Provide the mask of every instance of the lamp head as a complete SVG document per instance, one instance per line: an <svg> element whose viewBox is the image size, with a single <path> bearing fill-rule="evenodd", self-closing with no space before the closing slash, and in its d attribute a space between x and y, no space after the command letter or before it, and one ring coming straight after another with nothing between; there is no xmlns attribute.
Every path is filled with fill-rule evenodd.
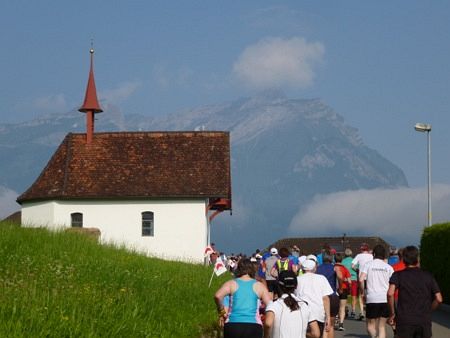
<svg viewBox="0 0 450 338"><path fill-rule="evenodd" d="M414 128L415 128L416 131L421 132L430 132L431 130L431 124L420 123L416 123Z"/></svg>

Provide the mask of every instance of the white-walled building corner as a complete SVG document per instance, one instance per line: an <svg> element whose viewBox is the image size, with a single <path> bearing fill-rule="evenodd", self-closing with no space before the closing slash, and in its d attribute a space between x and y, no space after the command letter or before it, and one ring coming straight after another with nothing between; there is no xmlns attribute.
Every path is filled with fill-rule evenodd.
<svg viewBox="0 0 450 338"><path fill-rule="evenodd" d="M83 213L83 227L90 228L99 228L101 235L99 242L119 246L123 245L130 250L159 258L200 263L203 261L203 251L207 244L207 226L206 203L205 199L184 200L163 200L151 201L145 200L103 201L99 200L87 201L66 200L39 202L29 202L22 204L22 225L35 227L43 226L53 229L64 227L71 227L71 213ZM142 212L153 212L154 218L154 231L153 236L142 236Z"/></svg>

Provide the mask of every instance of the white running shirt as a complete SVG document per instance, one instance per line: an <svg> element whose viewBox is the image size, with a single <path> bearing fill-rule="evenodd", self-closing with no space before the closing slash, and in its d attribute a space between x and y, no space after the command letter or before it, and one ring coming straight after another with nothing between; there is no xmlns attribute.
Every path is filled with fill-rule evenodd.
<svg viewBox="0 0 450 338"><path fill-rule="evenodd" d="M374 260L365 264L361 272L361 273L365 275L367 290L366 303L387 303L387 293L389 286L389 280L394 271L391 266L380 259L374 259Z"/></svg>
<svg viewBox="0 0 450 338"><path fill-rule="evenodd" d="M369 253L360 253L356 255L352 262L352 265L356 265L360 272L362 272L361 271L366 263L372 261L373 259L373 255Z"/></svg>
<svg viewBox="0 0 450 338"><path fill-rule="evenodd" d="M295 294L298 298L307 302L310 308L311 314L311 320L316 320L320 322L325 322L325 312L323 304L323 296L327 296L333 294L333 291L327 279L323 275L319 275L311 272L307 272L297 278L298 285L295 291Z"/></svg>
<svg viewBox="0 0 450 338"><path fill-rule="evenodd" d="M281 298L269 304L266 309L266 312L273 312L275 318L270 337L275 338L289 338L294 337L305 338L309 322L312 321L309 305L292 295L299 303L300 309L295 311L291 311L284 302L284 299L289 295L283 294Z"/></svg>

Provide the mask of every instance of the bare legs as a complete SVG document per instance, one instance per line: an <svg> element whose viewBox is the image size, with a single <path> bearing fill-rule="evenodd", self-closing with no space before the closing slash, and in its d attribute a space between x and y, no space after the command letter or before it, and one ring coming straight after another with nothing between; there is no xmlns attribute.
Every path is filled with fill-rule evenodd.
<svg viewBox="0 0 450 338"><path fill-rule="evenodd" d="M379 317L381 318L367 319L367 333L368 331L370 337L386 338L386 326L387 318Z"/></svg>
<svg viewBox="0 0 450 338"><path fill-rule="evenodd" d="M346 299L341 299L339 305L339 322L341 325L344 321L345 317L345 309L347 301Z"/></svg>

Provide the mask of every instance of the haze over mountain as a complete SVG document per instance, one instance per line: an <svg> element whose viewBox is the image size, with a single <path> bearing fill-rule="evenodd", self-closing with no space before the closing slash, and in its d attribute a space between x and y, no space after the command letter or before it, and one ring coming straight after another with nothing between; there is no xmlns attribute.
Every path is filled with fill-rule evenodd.
<svg viewBox="0 0 450 338"><path fill-rule="evenodd" d="M407 187L407 182L402 170L386 159L376 151L367 147L356 129L346 124L344 119L319 99L288 99L277 93L267 92L256 97L239 99L235 101L188 110L162 118L153 118L137 115L123 115L116 106L104 105L105 112L97 115L96 131L179 130L227 130L231 131L232 153L233 216L219 215L212 223L212 240L221 248L231 251L251 250L267 245L276 239L293 234L291 223L300 208L311 202L315 196L351 190ZM69 132L85 132L85 115L74 110L65 114L53 114L23 123L0 125L0 154L3 160L0 164L1 177L0 186L21 193L33 182L65 135ZM302 236L314 236L317 232L306 225ZM343 235L338 231L329 235Z"/></svg>

